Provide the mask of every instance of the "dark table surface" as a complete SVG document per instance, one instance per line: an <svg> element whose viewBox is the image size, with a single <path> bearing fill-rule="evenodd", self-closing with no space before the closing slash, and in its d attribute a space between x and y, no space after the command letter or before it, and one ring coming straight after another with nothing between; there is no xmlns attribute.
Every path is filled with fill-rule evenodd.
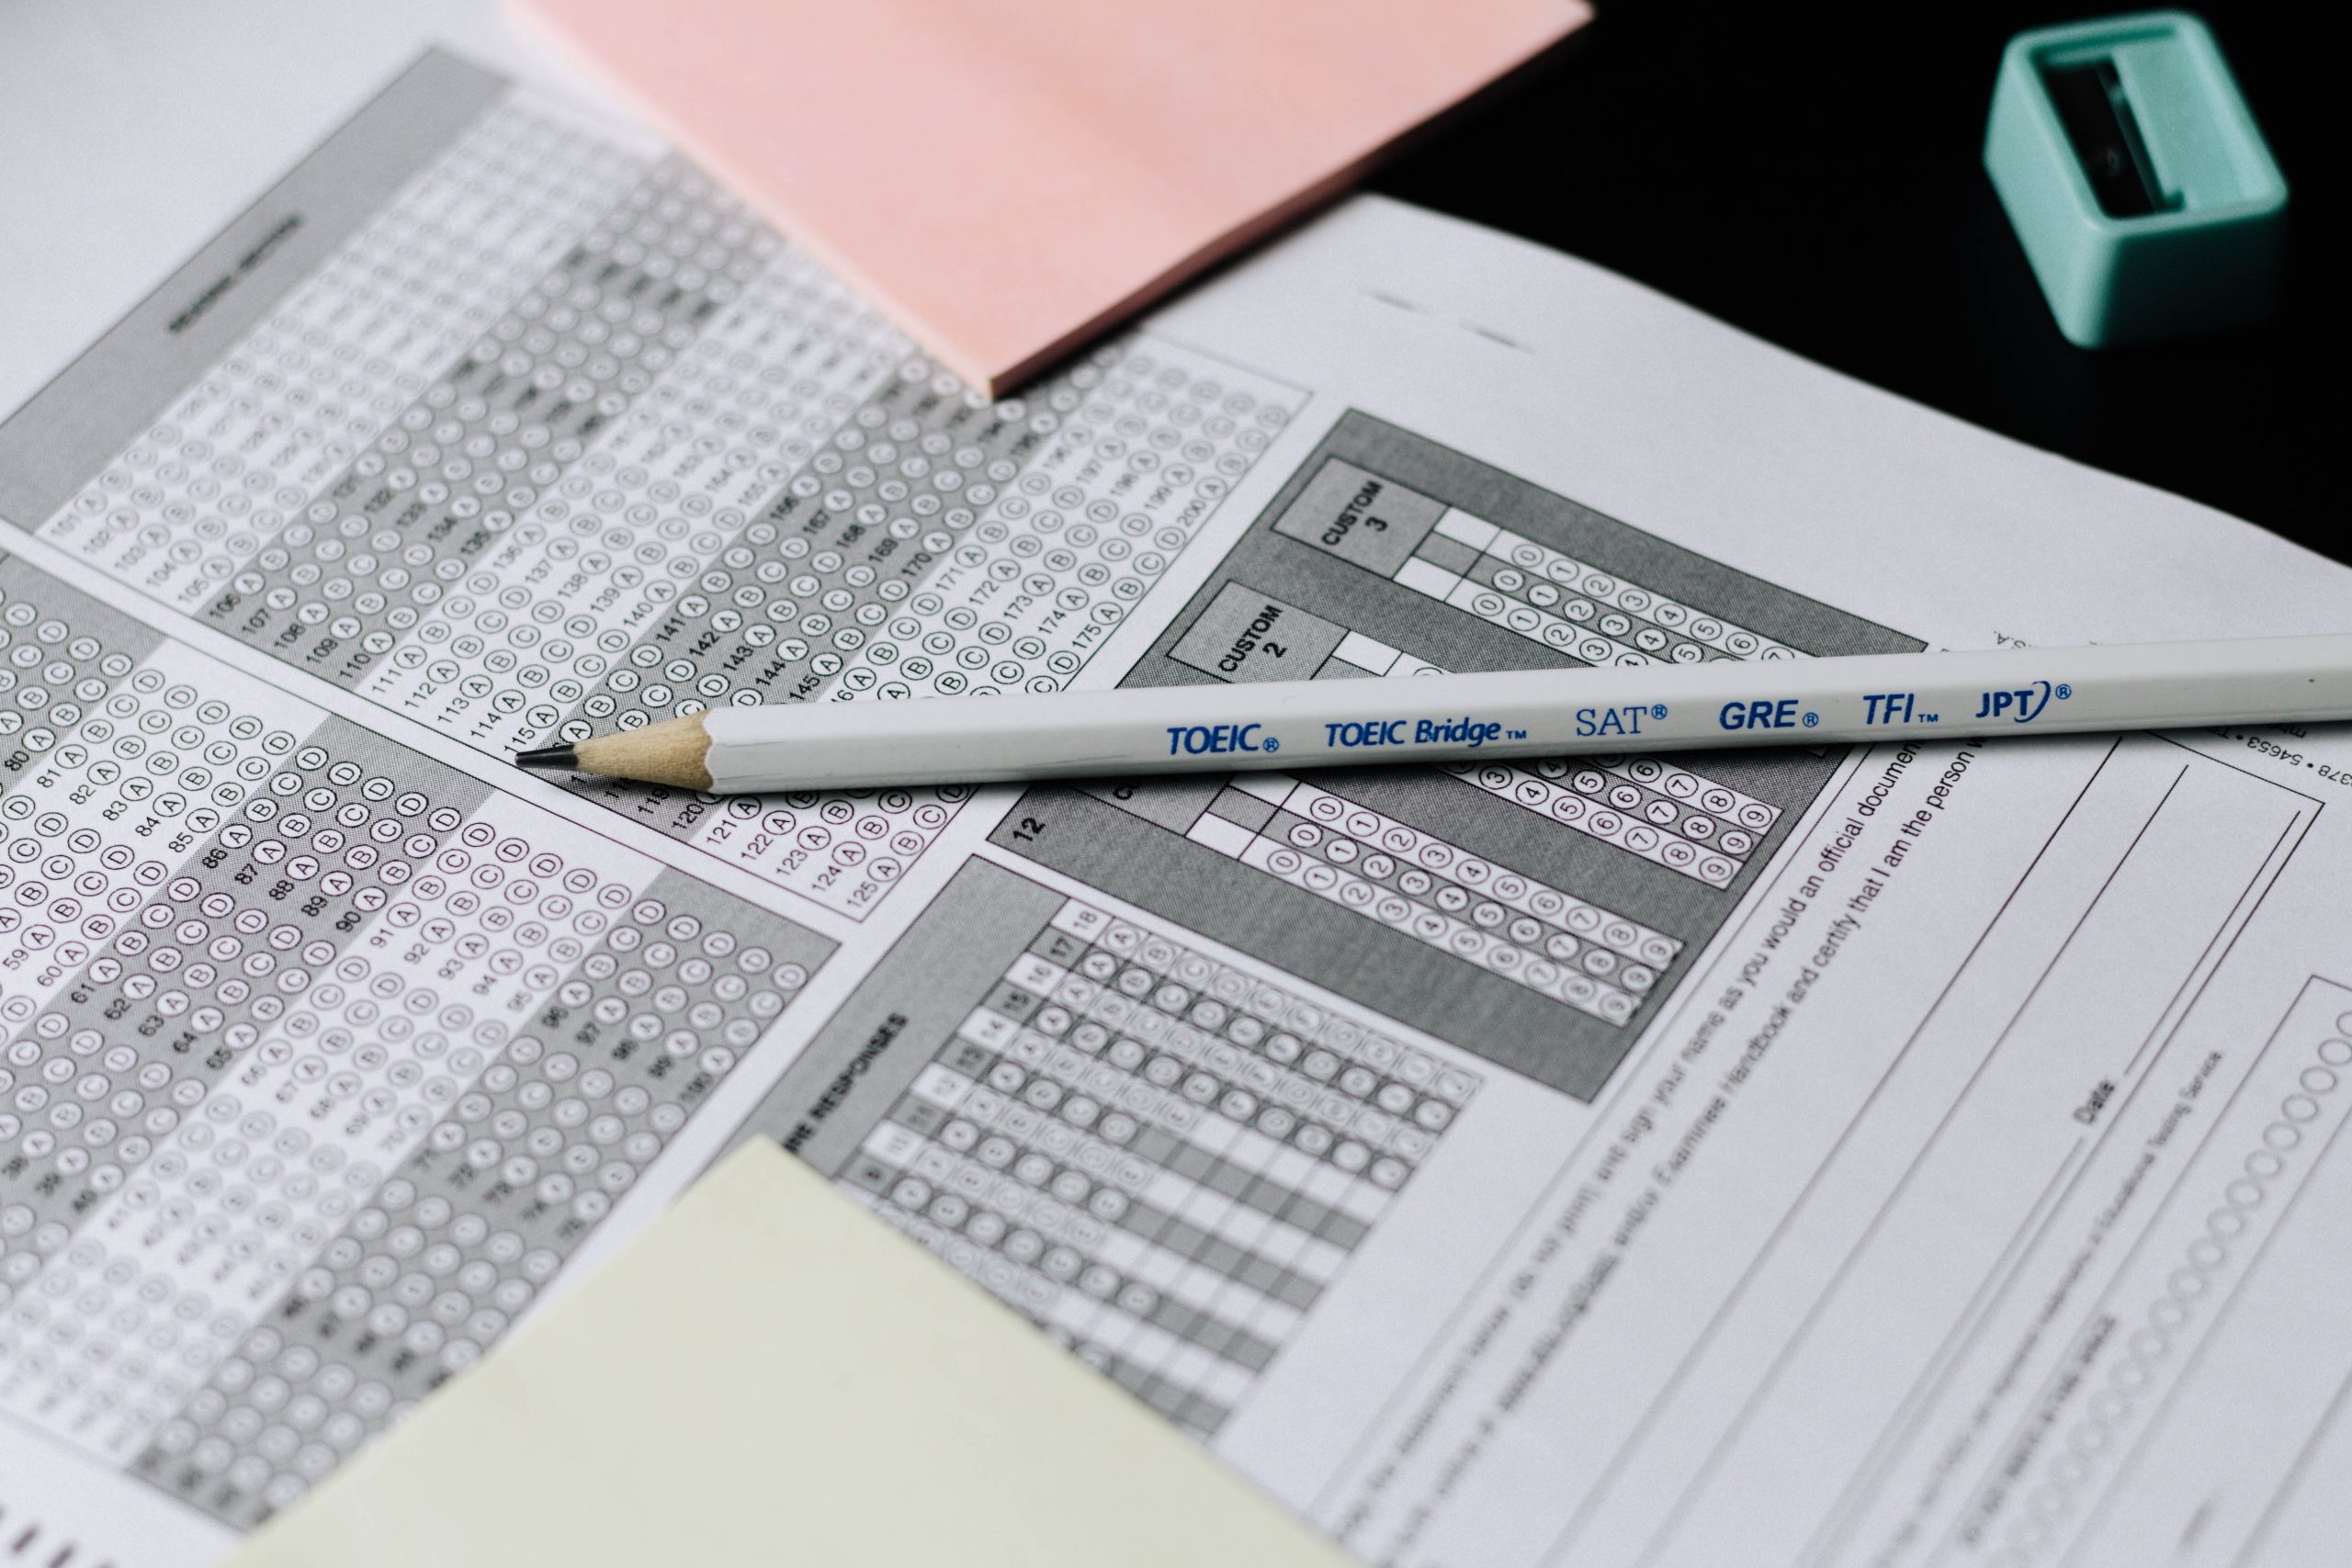
<svg viewBox="0 0 2352 1568"><path fill-rule="evenodd" d="M2218 506L2338 558L2352 560L2344 523L2346 267L2340 248L2345 140L2339 51L2319 41L2320 7L2280 4L2203 11L2290 181L2292 224L2284 307L2268 325L2202 339L2091 354L2061 337L1980 164L1996 59L2014 31L2109 12L2057 6L1879 6L1856 17L1759 3L1736 8L1652 0L1599 0L1600 17L1554 59L1473 107L1373 178L1372 188L1584 256L1815 361L2026 442Z"/></svg>

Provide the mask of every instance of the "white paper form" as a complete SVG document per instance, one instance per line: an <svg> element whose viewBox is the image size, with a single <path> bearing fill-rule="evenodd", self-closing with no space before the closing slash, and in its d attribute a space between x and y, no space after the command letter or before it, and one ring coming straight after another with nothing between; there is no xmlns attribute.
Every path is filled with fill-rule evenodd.
<svg viewBox="0 0 2352 1568"><path fill-rule="evenodd" d="M1386 202L1356 201L1013 400L974 399L643 133L544 85L489 17L459 11L344 40L389 85L332 134L258 116L271 144L193 259L144 258L156 279L0 424L0 677L6 1148L0 1158L0 1533L77 1562L199 1562L337 1466L740 1137L773 1135L1369 1560L1401 1563L2276 1562L2335 1537L2352 1331L2333 1309L2352 1211L2339 1153L2352 975L2341 959L2343 735L2259 732L736 802L514 774L509 748L705 703L1595 663L2341 628L2342 570L2203 509L2030 452L1821 372L1576 262ZM322 48L332 26L227 8L210 79L131 78L191 104ZM28 259L9 297L83 300Z"/></svg>

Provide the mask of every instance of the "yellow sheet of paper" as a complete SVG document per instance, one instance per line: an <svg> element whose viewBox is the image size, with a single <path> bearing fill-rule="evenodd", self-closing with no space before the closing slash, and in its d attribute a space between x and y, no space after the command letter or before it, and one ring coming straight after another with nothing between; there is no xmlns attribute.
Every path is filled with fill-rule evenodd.
<svg viewBox="0 0 2352 1568"><path fill-rule="evenodd" d="M960 1568L1102 1568L1105 1564L1341 1568L1349 1559L1159 1418L764 1139L734 1153L615 1259L246 1545L237 1568L448 1568L670 1563L958 1564Z"/></svg>

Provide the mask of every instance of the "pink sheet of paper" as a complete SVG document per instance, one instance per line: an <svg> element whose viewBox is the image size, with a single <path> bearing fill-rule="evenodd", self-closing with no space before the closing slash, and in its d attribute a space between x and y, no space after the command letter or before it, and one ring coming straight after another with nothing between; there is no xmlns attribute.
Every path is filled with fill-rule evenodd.
<svg viewBox="0 0 2352 1568"><path fill-rule="evenodd" d="M518 8L613 85L771 222L868 297L966 381L1000 392L1177 284L1340 190L1409 130L1528 60L1590 18L1585 0L514 0Z"/></svg>

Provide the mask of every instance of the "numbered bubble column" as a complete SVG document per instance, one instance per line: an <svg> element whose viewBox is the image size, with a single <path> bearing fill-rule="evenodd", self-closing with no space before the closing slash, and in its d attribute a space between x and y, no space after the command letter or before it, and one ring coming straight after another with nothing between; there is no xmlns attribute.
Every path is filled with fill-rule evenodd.
<svg viewBox="0 0 2352 1568"><path fill-rule="evenodd" d="M431 777L438 807L421 790L387 791L385 777L313 744L246 805L244 846L209 868L246 891L241 900L183 876L171 890L188 900L170 951L198 958L175 976L191 984L210 969L211 1000L246 1003L249 1019L202 1006L223 1037L205 1052L195 1031L122 1065L142 1086L184 1052L202 1066L178 1077L142 1123L156 1150L17 1292L7 1322L19 1376L5 1393L21 1412L108 1455L125 1456L183 1396L264 1299L282 1289L349 1208L346 1194L371 1115L400 1121L400 1096L455 1098L396 1048L414 1024L380 1009L382 987L358 992L368 966L345 948L365 938L367 903L391 918L431 875L406 869L438 866L464 812L449 802L489 793L469 779ZM372 875L345 885L345 900L318 887L343 880L308 851L342 847L335 818L365 829L368 796L377 796L386 822L426 826L401 840L398 856L352 852ZM136 1114L141 1090L118 1081L114 1101ZM101 1030L70 1036L73 1049L105 1043ZM328 1120L343 1100L364 1109L339 1125ZM66 1357L44 1355L30 1342L37 1329ZM431 1115L407 1116L412 1142ZM349 851L376 849L373 832Z"/></svg>
<svg viewBox="0 0 2352 1568"><path fill-rule="evenodd" d="M767 508L692 576L685 556L671 562L676 582L651 581L628 614L634 639L560 728L567 735L636 725L715 705L811 696L823 691L910 590L1016 468L1012 455L1028 437L1015 404L993 405L915 356L903 361ZM759 803L756 822L743 818L743 807L590 784L605 803L854 917L869 910L951 818L968 790L867 792Z"/></svg>
<svg viewBox="0 0 2352 1568"><path fill-rule="evenodd" d="M139 1303L171 1303L183 1321L207 1321L207 1337L182 1345L175 1361L198 1371L240 1330L239 1311L279 1287L327 1235L347 1201L319 1178L366 1167L345 1163L374 1116L398 1120L400 1088L436 1093L385 1043L406 1038L415 1022L377 1014L377 1002L345 991L368 966L352 953L334 964L338 984L311 988L337 946L287 921L270 929L270 949L248 953L243 967L300 1003L279 1007L243 1063L198 1100L118 1198L101 1207L17 1301L16 1319L36 1319L40 1300L75 1299L75 1325L139 1317ZM62 1429L119 1453L187 1392L139 1349L88 1340L38 1401L38 1412ZM249 802L249 816L278 832L254 840L247 869L259 883L273 862L285 873L260 897L289 902L316 868L294 864L267 847L316 843L323 829L302 811L280 811L277 803L334 809L337 793L298 777ZM435 833L408 836L407 857L439 868L462 808L433 806L422 789L393 796L393 812L423 817ZM340 1100L359 1101L363 1112L335 1129L345 1145L311 1145L318 1122ZM452 774L424 780L443 803L488 791ZM383 876L410 896L436 898L427 871L412 877ZM404 897L387 906L380 919L394 919L412 904ZM412 1138L422 1134L429 1114L411 1114ZM351 1026L370 1027L375 1038L358 1044ZM327 767L323 747L302 760ZM326 1060L346 1047L349 1060Z"/></svg>
<svg viewBox="0 0 2352 1568"><path fill-rule="evenodd" d="M353 1233L380 1237L384 1203L405 1208L414 1194L383 1174L417 1156L423 1126L481 1088L511 1079L512 1030L638 897L634 880L613 881L544 843L514 859L516 836L483 836L479 817L439 852L415 882L452 909L476 898L464 925L483 938L469 986L456 974L428 987L401 990L397 970L447 951L436 928L447 923L416 905L395 908L365 945L377 961L354 953L338 964L336 981L366 994L346 1004L345 1019L311 1032L322 1066L352 1051L355 1024L395 1044L403 1060L421 1067L416 1096L402 1105L312 1068L334 1119L339 1153L357 1144L363 1157L338 1174L344 1201L324 1233L329 1244L277 1285L279 1292L241 1324L235 1354L219 1362L207 1389L183 1390L177 1416L137 1461L142 1472L215 1509L262 1507L261 1484L247 1473L258 1462L266 1481L273 1465L239 1447L264 1435L256 1409L274 1412L287 1396L254 1377L254 1367L284 1348L310 1343L312 1325L400 1353L398 1330L371 1302L346 1320L337 1316L334 1264ZM356 1441L390 1409L380 1384L361 1382L344 1359L326 1363L295 1355L289 1365L301 1377L322 1372L323 1394ZM494 1020L479 1020L451 995L472 995L497 1010ZM434 893L421 884L463 874L463 885ZM370 1144L364 1119L396 1134Z"/></svg>
<svg viewBox="0 0 2352 1568"><path fill-rule="evenodd" d="M576 129L508 103L495 111L277 308L41 529L43 536L191 613L209 599L356 457L550 260L555 251L621 196L638 170Z"/></svg>
<svg viewBox="0 0 2352 1568"><path fill-rule="evenodd" d="M138 1165L197 1103L285 1017L311 978L407 878L401 830L428 808L423 792L400 793L390 778L366 766L347 742L382 743L330 720L187 857L6 1049L16 1098L0 1121L0 1302ZM421 855L431 849L408 834L409 848Z"/></svg>
<svg viewBox="0 0 2352 1568"><path fill-rule="evenodd" d="M215 832L316 719L316 711L257 682L235 682L225 694L220 669L181 645L166 643L135 669L59 741L31 730L20 739L40 758L0 799L0 874L9 913L0 940L0 1023L22 1029L209 834ZM103 671L120 660L102 653L95 663Z"/></svg>
<svg viewBox="0 0 2352 1568"><path fill-rule="evenodd" d="M1288 414L1282 404L1156 360L1129 342L1110 346L1026 400L992 402L911 355L798 471L764 513L695 578L682 562L670 568L689 587L652 582L628 619L648 630L558 732L575 739L601 728L630 728L707 705L832 696L1053 689L1067 680L1148 590Z"/></svg>
<svg viewBox="0 0 2352 1568"><path fill-rule="evenodd" d="M676 195L677 171L668 166L641 184L447 371L210 604L202 617L256 647L349 687L447 598L475 598L463 586L477 559L605 426L619 417L741 286L729 270L743 259L715 238L712 214Z"/></svg>
<svg viewBox="0 0 2352 1568"><path fill-rule="evenodd" d="M670 565L675 581L650 581L633 610L634 647L561 732L639 725L719 702L807 698L832 681L922 571L975 515L961 491L968 479L992 495L992 482L978 476L993 457L1005 479L1014 470L1006 451L1022 432L993 414L987 400L911 356L881 381L737 540L741 555L710 548L697 559L681 556ZM927 526L936 536L913 546Z"/></svg>
<svg viewBox="0 0 2352 1568"><path fill-rule="evenodd" d="M300 1495L363 1442L481 1353L525 1310L718 1082L782 1011L828 950L823 941L673 872L613 910L600 896L590 908L607 919L594 946L547 997L524 1032L359 1213L140 1460L139 1468L235 1524L253 1524Z"/></svg>
<svg viewBox="0 0 2352 1568"><path fill-rule="evenodd" d="M597 434L579 461L488 554L466 589L477 610L467 619L446 601L395 660L374 670L362 690L406 709L425 690L490 688L462 714L462 738L497 750L536 743L549 734L666 607L710 592L709 570L750 571L774 549L777 530L752 519L894 366L905 345L839 284L762 231L745 250L752 270L741 297L684 350L625 415Z"/></svg>
<svg viewBox="0 0 2352 1568"><path fill-rule="evenodd" d="M601 780L582 780L574 789L613 810L757 874L773 883L855 919L865 918L975 793L969 785L721 796Z"/></svg>
<svg viewBox="0 0 2352 1568"><path fill-rule="evenodd" d="M1280 431L1301 400L1295 391L1139 334L1100 349L1023 401L996 404L994 417L1014 434L999 444L1014 463L989 462L984 481L958 485L964 506L943 514L957 536L883 634L862 642L852 653L842 685L888 695L1056 690L1074 675L1188 545L1201 525ZM967 480L991 454L987 444L957 448L951 455Z"/></svg>
<svg viewBox="0 0 2352 1568"><path fill-rule="evenodd" d="M30 874L10 883L18 894L43 887L40 911L60 925L30 921L15 934L40 964L19 965L0 1009L8 1029L0 1085L0 1301L8 1301L64 1243L74 1224L113 1190L209 1081L198 1060L247 1008L266 1008L259 989L208 955L186 919L195 904L225 897L225 888L172 867L216 855L237 806L296 740L272 721L311 719L295 705L237 694L235 703L199 695L187 651L168 644L75 730L78 743L107 753L86 763L70 811L25 813L7 846L51 845L45 859L20 857ZM26 795L0 795L0 820ZM154 845L146 854L123 842L140 837Z"/></svg>
<svg viewBox="0 0 2352 1568"><path fill-rule="evenodd" d="M134 670L163 640L114 616L60 615L48 607L59 599L44 580L19 562L0 558L0 1028L22 1024L140 899L123 882L137 882L139 852L125 846L107 852L94 822L132 807L123 792L124 762L109 750L123 718L137 718L146 695L123 690ZM69 615L86 606L67 603Z"/></svg>

